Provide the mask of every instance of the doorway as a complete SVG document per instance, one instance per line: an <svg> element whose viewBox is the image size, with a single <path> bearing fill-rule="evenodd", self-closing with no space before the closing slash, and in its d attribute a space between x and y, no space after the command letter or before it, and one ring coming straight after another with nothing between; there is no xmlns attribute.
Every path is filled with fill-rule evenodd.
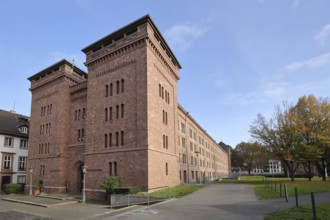
<svg viewBox="0 0 330 220"><path fill-rule="evenodd" d="M3 190L4 185L10 183L11 183L11 176L2 176L1 181L1 190Z"/></svg>

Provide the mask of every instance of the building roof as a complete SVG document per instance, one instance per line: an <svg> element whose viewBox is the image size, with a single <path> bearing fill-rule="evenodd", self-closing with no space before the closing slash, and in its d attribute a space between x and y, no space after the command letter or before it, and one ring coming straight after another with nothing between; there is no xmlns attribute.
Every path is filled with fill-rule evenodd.
<svg viewBox="0 0 330 220"><path fill-rule="evenodd" d="M0 109L0 134L16 136L21 137L28 138L28 134L27 134L20 132L19 128L24 126L29 127L29 118L30 117L19 114L16 113L3 110Z"/></svg>
<svg viewBox="0 0 330 220"><path fill-rule="evenodd" d="M37 79L42 76L45 75L53 73L51 72L55 70L56 70L61 66L65 64L71 66L69 65L73 65L73 64L65 59L62 60L52 65L37 73L28 78L28 80L32 80ZM87 79L88 74L86 72L75 66L74 67L74 72L82 76L85 76Z"/></svg>
<svg viewBox="0 0 330 220"><path fill-rule="evenodd" d="M130 31L140 25L148 22L153 28L163 44L166 50L170 55L173 61L178 67L178 68L182 68L180 64L173 53L168 45L150 16L149 14L146 15L127 25L108 35L93 43L82 49L83 52L86 53L90 51L100 47L105 44L107 44L113 40L121 36L125 33Z"/></svg>

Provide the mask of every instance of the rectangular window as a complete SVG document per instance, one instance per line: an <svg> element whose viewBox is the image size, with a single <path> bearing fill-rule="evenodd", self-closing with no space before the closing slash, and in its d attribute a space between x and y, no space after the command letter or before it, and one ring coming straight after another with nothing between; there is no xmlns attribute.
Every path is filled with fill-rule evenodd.
<svg viewBox="0 0 330 220"><path fill-rule="evenodd" d="M108 138L107 134L104 134L104 147L107 148L108 144Z"/></svg>
<svg viewBox="0 0 330 220"><path fill-rule="evenodd" d="M168 149L168 136L164 137L166 138L166 149Z"/></svg>
<svg viewBox="0 0 330 220"><path fill-rule="evenodd" d="M80 142L80 129L78 129L77 132L77 141Z"/></svg>
<svg viewBox="0 0 330 220"><path fill-rule="evenodd" d="M109 86L107 84L105 87L105 97L108 97L109 93L108 95L109 91Z"/></svg>
<svg viewBox="0 0 330 220"><path fill-rule="evenodd" d="M22 139L20 141L20 148L23 149L27 149L28 147L28 140Z"/></svg>
<svg viewBox="0 0 330 220"><path fill-rule="evenodd" d="M165 135L163 135L163 148L165 149L166 148L165 141Z"/></svg>
<svg viewBox="0 0 330 220"><path fill-rule="evenodd" d="M26 183L26 177L24 176L17 176L17 183L24 184Z"/></svg>
<svg viewBox="0 0 330 220"><path fill-rule="evenodd" d="M4 157L4 161L3 168L6 169L11 169L12 157L12 156L7 155L5 156Z"/></svg>
<svg viewBox="0 0 330 220"><path fill-rule="evenodd" d="M121 118L124 118L124 104L121 104Z"/></svg>
<svg viewBox="0 0 330 220"><path fill-rule="evenodd" d="M116 105L116 119L120 118L119 117L119 105Z"/></svg>
<svg viewBox="0 0 330 220"><path fill-rule="evenodd" d="M165 166L165 173L167 177L168 175L168 163L166 163Z"/></svg>
<svg viewBox="0 0 330 220"><path fill-rule="evenodd" d="M121 92L124 93L124 82L125 82L123 78L121 81Z"/></svg>
<svg viewBox="0 0 330 220"><path fill-rule="evenodd" d="M21 171L26 171L27 159L27 157L19 157L19 166L18 170Z"/></svg>
<svg viewBox="0 0 330 220"><path fill-rule="evenodd" d="M125 140L124 135L124 131L121 131L121 145L123 146L125 143L124 138Z"/></svg>
<svg viewBox="0 0 330 220"><path fill-rule="evenodd" d="M45 175L45 165L40 165L40 170L39 175L41 176Z"/></svg>
<svg viewBox="0 0 330 220"><path fill-rule="evenodd" d="M110 107L109 110L109 120L112 121L112 107Z"/></svg>
<svg viewBox="0 0 330 220"><path fill-rule="evenodd" d="M87 109L83 108L82 118L85 119L86 117L86 110Z"/></svg>
<svg viewBox="0 0 330 220"><path fill-rule="evenodd" d="M110 96L114 95L113 94L113 85L114 84L110 83Z"/></svg>
<svg viewBox="0 0 330 220"><path fill-rule="evenodd" d="M81 129L81 141L84 141L85 132L84 129Z"/></svg>
<svg viewBox="0 0 330 220"><path fill-rule="evenodd" d="M118 175L117 170L117 162L114 162L114 175L117 176Z"/></svg>
<svg viewBox="0 0 330 220"><path fill-rule="evenodd" d="M109 147L112 147L112 133L109 133Z"/></svg>
<svg viewBox="0 0 330 220"><path fill-rule="evenodd" d="M108 121L108 108L105 108L105 121Z"/></svg>
<svg viewBox="0 0 330 220"><path fill-rule="evenodd" d="M14 138L10 137L5 137L5 141L4 146L7 147L13 147L14 145Z"/></svg>
<svg viewBox="0 0 330 220"><path fill-rule="evenodd" d="M161 97L161 85L159 83L159 97Z"/></svg>
<svg viewBox="0 0 330 220"><path fill-rule="evenodd" d="M116 146L119 146L119 132L116 132Z"/></svg>
<svg viewBox="0 0 330 220"><path fill-rule="evenodd" d="M76 109L75 112L75 120L77 120L78 111Z"/></svg>
<svg viewBox="0 0 330 220"><path fill-rule="evenodd" d="M117 94L119 94L120 90L120 82L118 81L116 81L117 89Z"/></svg>
<svg viewBox="0 0 330 220"><path fill-rule="evenodd" d="M112 162L109 162L109 176L112 176L113 172L112 171Z"/></svg>

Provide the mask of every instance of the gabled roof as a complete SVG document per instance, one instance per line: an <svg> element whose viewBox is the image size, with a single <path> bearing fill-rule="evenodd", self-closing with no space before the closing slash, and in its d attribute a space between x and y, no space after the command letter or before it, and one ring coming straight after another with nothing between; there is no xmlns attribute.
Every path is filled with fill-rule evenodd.
<svg viewBox="0 0 330 220"><path fill-rule="evenodd" d="M29 117L27 116L21 115L16 113L10 112L3 110L0 109L0 134L9 135L27 138L28 136L28 134L23 133L22 134L18 128L26 126L27 127L29 127Z"/></svg>
<svg viewBox="0 0 330 220"><path fill-rule="evenodd" d="M108 35L93 43L82 49L83 52L86 53L90 51L100 47L105 44L107 44L112 41L112 40L117 38L125 33L130 31L143 24L148 22L153 28L163 44L166 50L170 55L173 61L179 67L177 68L181 68L181 66L174 54L168 45L157 27L151 17L148 14L127 25Z"/></svg>
<svg viewBox="0 0 330 220"><path fill-rule="evenodd" d="M65 64L70 66L73 64L65 59L62 60L52 65L37 73L28 78L29 81L39 78L41 76L46 75L52 73L53 70L56 70L61 66ZM87 79L87 75L88 75L86 72L75 66L74 67L74 72L82 76L85 76Z"/></svg>

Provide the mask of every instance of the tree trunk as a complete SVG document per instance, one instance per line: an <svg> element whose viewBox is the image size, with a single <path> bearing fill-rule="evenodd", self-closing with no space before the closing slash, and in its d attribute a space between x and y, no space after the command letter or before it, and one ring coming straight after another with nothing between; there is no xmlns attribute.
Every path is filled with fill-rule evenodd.
<svg viewBox="0 0 330 220"><path fill-rule="evenodd" d="M311 182L312 175L311 168L311 163L308 159L308 171L309 177L308 175L309 179L309 182Z"/></svg>

